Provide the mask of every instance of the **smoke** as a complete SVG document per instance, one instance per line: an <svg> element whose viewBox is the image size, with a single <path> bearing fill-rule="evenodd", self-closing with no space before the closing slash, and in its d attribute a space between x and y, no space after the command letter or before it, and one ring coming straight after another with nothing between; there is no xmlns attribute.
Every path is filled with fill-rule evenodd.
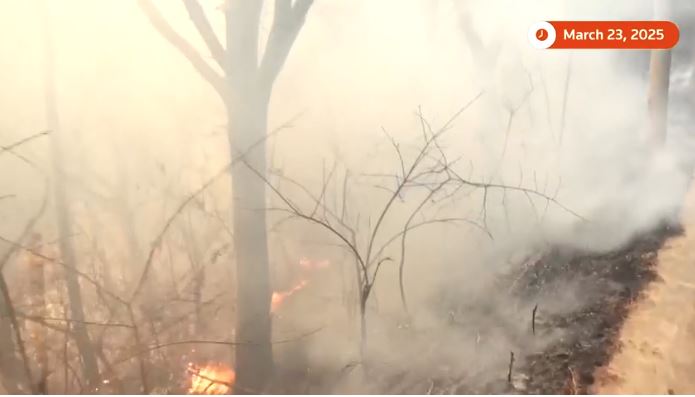
<svg viewBox="0 0 695 397"><path fill-rule="evenodd" d="M542 196L511 189L463 189L450 199L428 207L418 219L460 217L485 226L486 233L468 224L435 224L412 232L407 239L404 283L411 315L403 313L398 281L398 260L383 264L367 306L368 341L365 362L361 362L358 303L354 260L325 229L297 221L278 226L270 236L274 281L278 291L291 288L301 256L332 264L309 273L307 287L293 296L274 317L274 332L279 337L321 328L319 332L297 342L274 348L280 365L310 368L336 391L392 389L398 374L414 374L418 380L445 374L480 387L504 374L509 352L538 350L562 336L555 333L532 339L527 320L535 302L521 302L496 286L502 276L519 269L529 257L556 245L593 253L617 249L677 213L690 178L693 143L689 135L692 69L684 66L692 55L685 34L674 54L669 143L658 150L646 144L646 53L620 53L608 51L537 51L527 44L527 27L540 19L650 19L651 2L537 1L317 0L272 92L269 127L291 124L269 140L271 167L319 194L333 163L336 170L326 190L326 201L339 212L347 199L348 219L358 226L358 245L363 248L390 193L374 186L395 182L372 175L398 173L400 162L386 134L403 146L405 158L412 160L423 138L417 109L436 130L473 98L481 97L455 119L440 143L460 173L473 181L526 189ZM175 207L228 161L224 108L213 92L182 57L159 36L133 3L116 0L74 1L53 9L59 109L68 144L67 173L79 227L76 239L85 251L97 230L103 237L105 254L115 263L114 276L126 284L135 279L142 267L128 258L123 228L107 202L127 200L131 204L136 236L144 254ZM1 131L9 142L44 128L41 43L31 2L14 1L0 18L0 36L21 38L0 43ZM180 218L170 238L175 251L197 246L205 254L218 253L202 294L209 298L230 289L229 208L229 182L223 177ZM35 142L20 151L35 162L39 171L6 154L0 184L17 197L3 201L1 235L14 237L41 202L42 173L47 173L50 161L45 143ZM548 313L569 312L592 300L584 280L566 280L540 303ZM398 231L426 191L409 188L396 203L375 240L379 244ZM157 5L180 33L198 48L205 48L180 5L162 1ZM186 255L161 252L160 281L174 284L191 271ZM229 336L230 320L221 313L205 326L210 335ZM305 209L313 205L300 190L282 182L283 191ZM223 18L213 1L204 4L214 26L222 31ZM681 29L690 28L687 4L678 1ZM273 11L265 7L261 35L266 36ZM393 243L383 255L400 259L400 247ZM50 241L56 236L47 215L43 225ZM343 197L343 176L349 174L348 191ZM275 196L268 205L282 204Z"/></svg>
<svg viewBox="0 0 695 397"><path fill-rule="evenodd" d="M317 141L335 139L348 167L374 173L396 172L397 160L377 128L382 126L399 139L417 141L419 126L411 110L420 107L432 125L439 125L477 93L483 92L482 99L459 117L444 143L452 157L461 156L472 180L524 187L556 197L556 204L508 191L477 191L445 207L443 213L481 220L481 207L487 203L486 222L494 240L475 230L444 225L413 233L409 243L405 287L411 303L412 324L405 328L395 269L385 266L377 283L377 291L369 311L371 363L385 373L419 373L422 380L435 373L466 379L471 388L503 376L510 350L521 352L540 348L562 336L555 334L530 339L527 320L534 304L517 301L494 287L500 276L519 269L529 255L554 246L597 253L618 249L663 221L674 222L690 178L692 143L683 109L683 95L672 95L669 144L660 150L649 146L646 139L646 86L648 53L628 54L603 51L536 51L526 44L525 31L536 20L569 19L650 19L652 6L648 2L611 4L610 10L599 2L467 2L423 2L369 3L360 23L351 23L349 33L337 27L330 38L317 47L329 53L317 64L297 66L297 76L308 68L311 76L329 75L331 83L321 84L322 99L332 134ZM548 313L567 313L592 302L596 295L587 280L564 280L539 302ZM315 361L345 366L346 358L333 353L344 340L349 319L338 334L324 332L312 349ZM672 93L688 90L690 79L682 77L683 52L688 52L685 40L674 53ZM363 213L376 217L372 205L387 198L379 193L360 191L361 197L371 197ZM350 150L351 137L369 150L360 158L360 149ZM368 376L369 380L388 388L396 381ZM362 387L365 380L351 372L356 378L342 387ZM358 56L340 43L356 43ZM350 86L343 90L333 85L342 78ZM324 121L310 114L313 126ZM684 13L680 25L690 24ZM382 19L390 10L396 17ZM675 11L686 7L678 2ZM355 40L343 39L341 32ZM302 62L299 54L292 62Z"/></svg>

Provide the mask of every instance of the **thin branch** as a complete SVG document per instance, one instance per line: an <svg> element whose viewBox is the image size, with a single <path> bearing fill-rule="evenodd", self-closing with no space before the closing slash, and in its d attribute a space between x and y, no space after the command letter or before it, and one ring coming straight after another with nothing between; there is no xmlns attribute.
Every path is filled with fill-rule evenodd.
<svg viewBox="0 0 695 397"><path fill-rule="evenodd" d="M458 182L472 187L486 189L498 189L514 191L523 193L528 196L534 196L550 202L579 219L584 221L588 221L585 217L565 206L556 199L536 190L531 189L518 186L514 186L502 184L488 183L472 181L462 177L454 171L450 170Z"/></svg>
<svg viewBox="0 0 695 397"><path fill-rule="evenodd" d="M482 225L470 219L457 217L450 217L446 218L438 218L426 220L408 225L407 227L391 236L379 249L375 255L375 257L379 257L392 243L403 236L403 234L428 225L443 223L463 223L468 224L481 231L489 238L493 240L492 234Z"/></svg>
<svg viewBox="0 0 695 397"><path fill-rule="evenodd" d="M285 175L275 173L274 175L280 178L284 182L286 182L298 188L317 205L319 209L321 209L324 215L328 215L349 233L354 236L354 229L349 226L345 221L345 212L344 212L339 216L330 209L304 185L293 179ZM297 208L286 195L285 198L291 204L291 208ZM326 216L325 220L329 224L329 219ZM346 211L345 206L343 206L343 210ZM343 190L345 195L347 190ZM346 172L346 179L348 174ZM343 182L346 183L347 179Z"/></svg>
<svg viewBox="0 0 695 397"><path fill-rule="evenodd" d="M174 346L202 344L205 345L231 346L252 345L259 345L259 343L226 341L204 340L183 340L181 341L176 341L163 343L147 347L129 356L112 363L112 365L117 365L144 354L157 350ZM291 338L272 341L269 343L272 345L285 344L297 341L313 335L320 331L325 327L320 327L310 331Z"/></svg>
<svg viewBox="0 0 695 397"><path fill-rule="evenodd" d="M28 315L18 312L16 312L16 317L46 325L51 321L62 322L69 324L77 323L94 326L107 327L114 327L133 328L133 326L128 324L120 323L116 323L88 321L81 321L68 318L47 317Z"/></svg>
<svg viewBox="0 0 695 397"><path fill-rule="evenodd" d="M405 177L406 172L405 168L405 164L399 144L398 144L392 136L388 133L384 127L382 127L382 132L386 135L397 154L399 161L401 173L400 177L404 179Z"/></svg>
<svg viewBox="0 0 695 397"><path fill-rule="evenodd" d="M429 193L412 212L405 224L401 239L401 250L398 271L398 275L399 287L401 299L404 309L407 313L409 312L405 295L404 282L404 268L405 264L406 242L407 232L411 223L415 217L429 200L451 180L447 179Z"/></svg>
<svg viewBox="0 0 695 397"><path fill-rule="evenodd" d="M35 224L41 217L45 211L47 205L48 197L48 191L47 182L45 182L44 189L44 193L42 201L37 211L27 223L22 231L19 236L18 241L23 241L26 237L33 229ZM4 267L16 250L17 246L12 245L5 254L0 260L0 271L1 273Z"/></svg>
<svg viewBox="0 0 695 397"><path fill-rule="evenodd" d="M463 106L436 132L427 137L426 132L424 118L420 112L418 113L422 126L423 131L426 140L401 182L380 213L375 225L370 236L365 255L366 257L365 261L368 265L372 256L372 250L374 242L384 219L389 211L395 200L400 194L404 187L409 181L415 170L426 155L432 143L451 127L453 123L462 113L476 102L484 94L481 90L476 96Z"/></svg>
<svg viewBox="0 0 695 397"><path fill-rule="evenodd" d="M32 135L19 140L9 145L0 145L0 154L9 151L11 152L13 149L23 144L44 136L48 135L51 131L47 130Z"/></svg>
<svg viewBox="0 0 695 397"><path fill-rule="evenodd" d="M324 205L326 192L328 186L328 182L332 179L338 164L334 162L333 166L329 173L327 177L325 177L322 186L321 192L317 200L315 200L315 206L310 215L310 216L314 216L319 208L319 207L323 207L324 217L327 212L327 208L325 204ZM325 171L325 165L324 167L324 173Z"/></svg>

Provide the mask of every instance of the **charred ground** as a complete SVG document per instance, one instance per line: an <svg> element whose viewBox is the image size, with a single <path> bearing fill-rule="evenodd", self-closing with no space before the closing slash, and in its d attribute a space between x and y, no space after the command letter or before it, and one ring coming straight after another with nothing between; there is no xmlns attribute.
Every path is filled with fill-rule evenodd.
<svg viewBox="0 0 695 397"><path fill-rule="evenodd" d="M575 276L588 278L596 283L595 291L602 291L590 304L576 312L565 315L550 316L540 328L541 332L550 328L560 328L566 331L565 338L541 352L530 354L526 362L521 367L517 376L522 380L507 390L521 393L540 394L572 393L583 394L591 392L595 371L608 363L611 356L620 347L617 343L617 336L631 305L649 283L657 278L654 268L657 252L668 238L683 233L680 227L664 226L656 230L637 237L623 249L601 255L593 255L556 249L526 271L524 275L525 287L520 289L519 294L530 296L543 294L546 286L559 277Z"/></svg>

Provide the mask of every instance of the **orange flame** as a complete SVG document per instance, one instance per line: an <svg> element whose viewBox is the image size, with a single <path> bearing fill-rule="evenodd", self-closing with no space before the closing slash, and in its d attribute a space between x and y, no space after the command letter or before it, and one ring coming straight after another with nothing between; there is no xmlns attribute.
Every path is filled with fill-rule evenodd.
<svg viewBox="0 0 695 397"><path fill-rule="evenodd" d="M306 270L316 269L320 269L328 267L331 263L327 260L312 260L306 257L303 257L299 259L299 263L300 267Z"/></svg>
<svg viewBox="0 0 695 397"><path fill-rule="evenodd" d="M281 292L273 292L271 299L271 313L275 313L286 299L298 291L304 288L309 282L305 280L301 280L299 283L289 290Z"/></svg>
<svg viewBox="0 0 695 397"><path fill-rule="evenodd" d="M187 371L191 373L190 386L187 394L222 395L231 393L236 377L235 371L231 368L223 364L209 364L202 367L198 367L190 363Z"/></svg>

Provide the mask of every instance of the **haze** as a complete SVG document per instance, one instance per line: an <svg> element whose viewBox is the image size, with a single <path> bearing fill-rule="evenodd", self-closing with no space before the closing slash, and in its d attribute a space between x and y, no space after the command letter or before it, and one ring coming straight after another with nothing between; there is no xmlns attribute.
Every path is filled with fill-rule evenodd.
<svg viewBox="0 0 695 397"><path fill-rule="evenodd" d="M238 375L249 390L319 392L401 392L427 386L427 379L443 376L466 378L471 391L505 377L510 350L521 363L527 353L563 338L560 330L535 338L528 334L528 313L538 304L548 313L564 313L591 302L592 293L581 280L566 279L541 301L512 298L496 284L553 248L599 253L621 248L637 235L674 219L690 180L693 147L689 132L691 95L690 6L683 0L672 7L683 32L673 60L668 144L655 149L647 132L648 52L538 51L528 45L527 29L534 21L559 19L652 19L651 1L602 1L315 0L272 88L267 127L265 201L253 209L267 213L269 281L272 295L261 298L265 311L272 298L273 383ZM186 392L191 379L186 365L214 362L237 369L235 346L187 343L141 353L148 347L183 341L235 341L239 309L236 235L245 233L233 220L233 195L246 193L222 170L230 160L226 104L184 56L159 33L136 0L4 0L0 21L0 144L4 146L42 132L46 133L1 153L0 235L10 256L3 270L30 357L47 356L47 366L31 358L30 369L36 381L44 371L48 393L76 392ZM99 383L89 386L82 350L64 333L74 332L63 273L71 266L59 243L62 238L74 246L76 267L95 283L80 277L85 319L90 339L99 349ZM151 1L174 30L187 40L218 75L223 75L181 1ZM406 165L414 161L424 144L435 137L422 163L420 179L393 195L404 174L396 144ZM226 5L220 0L198 0L224 46ZM44 307L37 309L28 263L37 255L45 264ZM366 284L352 249L324 224L349 236L337 218L355 231L353 244L363 259L371 259ZM55 186L64 187L72 233L65 237L59 228ZM265 1L258 27L261 56L273 24L274 2ZM428 197L450 168L470 184L453 181ZM38 324L45 324L41 345L29 336ZM63 148L60 169L55 169L53 144ZM396 388L393 379L404 373L413 377ZM421 222L402 242L399 232ZM395 197L382 222L378 220L390 199ZM368 285L363 317L359 305ZM24 384L14 391L38 391ZM366 251L386 244L382 252Z"/></svg>

